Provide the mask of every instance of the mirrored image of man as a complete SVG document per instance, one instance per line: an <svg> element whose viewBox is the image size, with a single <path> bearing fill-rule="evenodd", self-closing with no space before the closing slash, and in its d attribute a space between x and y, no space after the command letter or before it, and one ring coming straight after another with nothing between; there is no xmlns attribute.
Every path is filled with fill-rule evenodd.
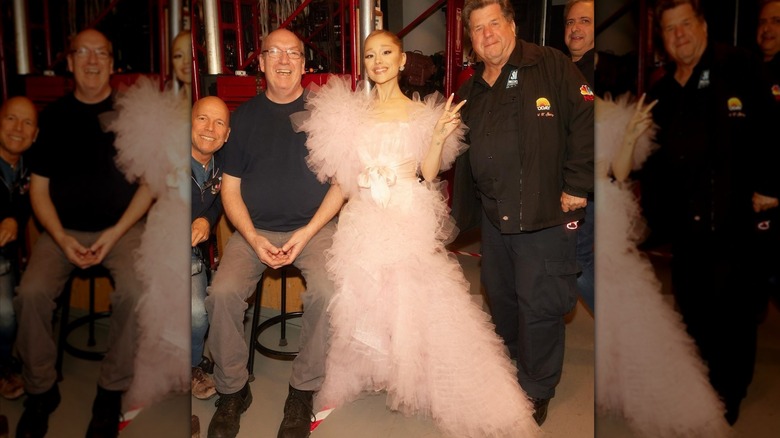
<svg viewBox="0 0 780 438"><path fill-rule="evenodd" d="M32 101L22 96L16 96L5 101L0 108L0 194L0 396L10 400L16 399L23 395L24 388L21 376L21 363L11 354L16 334L17 324L12 302L20 271L20 240L24 241L25 229L31 213L29 197L29 188L30 174L24 159L25 154L37 137L39 131L38 126L37 111Z"/></svg>

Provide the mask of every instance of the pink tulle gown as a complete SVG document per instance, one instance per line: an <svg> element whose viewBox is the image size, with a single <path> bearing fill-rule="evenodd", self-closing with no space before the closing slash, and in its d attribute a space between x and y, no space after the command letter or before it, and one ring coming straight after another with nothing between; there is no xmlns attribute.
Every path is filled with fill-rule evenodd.
<svg viewBox="0 0 780 438"><path fill-rule="evenodd" d="M190 135L190 102L171 92L159 92L159 82L143 77L125 92L120 93L117 99L118 116L107 127L116 133L117 163L130 181L142 181L147 184L155 200L147 214L146 224L137 253L136 270L145 288L136 308L138 323L138 342L135 363L134 379L124 398L124 405L131 410L146 407L175 393L186 393L190 387L190 306L189 253L190 231L189 200L190 193L189 146L187 142Z"/></svg>
<svg viewBox="0 0 780 438"><path fill-rule="evenodd" d="M730 435L730 429L724 418L724 408L708 380L706 367L700 358L693 340L688 336L681 317L661 295L661 285L648 258L635 246L644 233L644 222L631 182L610 181L606 176L609 164L622 145L626 127L634 112L635 104L629 102L627 94L615 100L597 100L596 105L597 174L596 187L597 206L596 234L597 238L596 265L596 402L598 410L623 416L638 436L652 438L722 438ZM639 139L634 150L633 167L639 169L655 146L651 140L655 132L651 129Z"/></svg>
<svg viewBox="0 0 780 438"><path fill-rule="evenodd" d="M532 405L516 380L516 372L487 314L471 300L468 283L456 259L445 250L444 243L453 233L454 228L440 184L420 183L417 177L418 165L429 147L432 130L445 105L441 95L430 95L423 101L417 100L407 122L380 122L371 115L373 97L362 91L353 93L348 82L334 76L324 87L308 95L307 111L293 116L294 126L308 133L309 165L321 181L337 181L349 199L340 214L338 227L326 266L336 285L336 295L329 308L331 331L324 384L316 399L316 407L337 408L368 393L386 390L388 407L408 415L421 414L431 417L447 437L534 437L539 430L532 417ZM449 136L442 157L442 171L451 166L456 156L466 148L462 142L464 125Z"/></svg>

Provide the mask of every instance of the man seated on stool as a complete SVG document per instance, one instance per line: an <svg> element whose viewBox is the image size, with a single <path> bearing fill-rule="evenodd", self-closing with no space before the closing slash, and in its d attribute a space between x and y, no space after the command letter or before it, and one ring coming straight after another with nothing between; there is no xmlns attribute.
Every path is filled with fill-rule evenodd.
<svg viewBox="0 0 780 438"><path fill-rule="evenodd" d="M72 39L67 61L75 81L75 91L46 106L40 116L41 133L32 151L30 196L34 214L45 229L32 248L29 263L22 277L15 303L19 323L17 343L20 356L27 399L17 427L17 437L44 437L48 428L48 418L60 403L55 366L57 347L52 335L51 321L55 303L72 271L101 264L110 271L115 287L111 295L111 314L107 354L102 362L87 437L117 437L121 408L121 397L132 381L136 335L135 307L141 292L141 283L134 269L135 255L144 226L144 217L153 200L147 185L130 184L115 163L114 134L101 129L100 115L113 110L114 94L109 81L113 68L112 45L103 34L91 28L79 33Z"/></svg>
<svg viewBox="0 0 780 438"><path fill-rule="evenodd" d="M229 122L230 114L228 107L219 97L209 96L196 101L192 108L192 122L191 161L192 179L191 205L192 223L191 227L192 243L192 280L191 284L192 302L192 342L192 381L191 392L196 399L206 400L217 394L213 378L208 374L214 368L210 360L203 356L206 333L208 329L208 318L205 306L206 291L210 275L209 248L210 236L223 212L220 194L223 164L222 153L217 153L228 139L230 132Z"/></svg>
<svg viewBox="0 0 780 438"><path fill-rule="evenodd" d="M31 213L28 193L29 187L29 173L22 155L30 148L38 133L37 112L32 101L25 97L18 96L8 99L0 109L0 178L3 183L0 187L0 396L12 400L21 396L24 392L19 362L11 353L16 331L16 321L12 302L19 271L19 247L17 243L20 236L24 236L25 228Z"/></svg>
<svg viewBox="0 0 780 438"><path fill-rule="evenodd" d="M264 38L259 63L267 82L267 90L238 107L232 116L230 146L225 149L225 171L221 196L227 216L236 229L225 246L220 263L206 300L210 328L207 342L215 363L215 381L219 397L208 431L209 438L232 438L238 434L241 416L252 402L247 369L248 354L243 326L246 301L254 292L264 270L294 264L303 274L308 288L301 298L304 306L299 353L293 362L288 395L284 409L284 417L277 436L281 438L304 438L309 436L313 413L313 396L324 380L328 322L325 310L334 292L334 287L326 272L324 251L331 246L336 224L334 218L344 201L338 186L319 183L306 164L306 134L294 132L289 116L304 109L304 91L300 79L304 71L303 42L287 29L276 29Z"/></svg>

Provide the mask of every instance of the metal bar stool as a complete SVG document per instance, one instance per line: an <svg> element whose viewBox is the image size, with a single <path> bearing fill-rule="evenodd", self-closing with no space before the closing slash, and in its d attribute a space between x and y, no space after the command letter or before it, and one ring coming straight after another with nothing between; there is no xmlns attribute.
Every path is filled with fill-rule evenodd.
<svg viewBox="0 0 780 438"><path fill-rule="evenodd" d="M263 285L263 281L266 276L264 272L257 284L250 332L248 369L250 382L254 380L253 371L255 350L271 358L282 360L292 360L297 356L298 351L281 350L272 348L260 342L259 337L265 330L275 325L280 324L280 337L278 345L283 348L288 345L286 334L287 321L295 318L299 318L303 315L302 311L286 312L287 282L287 266L280 268L281 284L281 293L280 314L272 317L261 323L259 322Z"/></svg>
<svg viewBox="0 0 780 438"><path fill-rule="evenodd" d="M88 323L88 329L87 348L96 346L95 329L95 320L110 317L111 312L95 312L95 279L101 277L108 277L113 286L113 281L108 270L102 266L98 265L83 270L78 269L73 272L66 283L63 291L59 298L61 309L59 335L58 340L56 366L59 381L63 380L62 367L64 351L75 357L92 361L101 361L104 357L107 351L99 351L92 349L86 349L77 347L68 341L69 334L76 329ZM88 314L69 322L70 301L73 281L76 277L88 280L89 286L89 305Z"/></svg>

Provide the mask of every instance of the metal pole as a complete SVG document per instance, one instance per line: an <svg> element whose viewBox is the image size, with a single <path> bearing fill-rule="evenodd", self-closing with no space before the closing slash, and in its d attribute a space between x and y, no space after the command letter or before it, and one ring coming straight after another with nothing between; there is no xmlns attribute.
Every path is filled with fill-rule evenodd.
<svg viewBox="0 0 780 438"><path fill-rule="evenodd" d="M13 4L14 24L14 30L16 45L17 71L18 75L31 74L30 68L29 45L27 23L27 14L25 2L21 0L14 0Z"/></svg>
<svg viewBox="0 0 780 438"><path fill-rule="evenodd" d="M734 30L733 28L733 45L736 47L738 44L738 40L739 18L739 0L736 0L735 3Z"/></svg>
<svg viewBox="0 0 780 438"><path fill-rule="evenodd" d="M542 0L541 17L541 22L539 40L539 45L543 46L546 45L546 41L547 9L547 0Z"/></svg>
<svg viewBox="0 0 780 438"><path fill-rule="evenodd" d="M652 46L651 43L652 39L651 35L653 31L650 20L650 10L647 4L647 0L640 0L639 12L639 28L638 45L639 47L637 61L638 59L638 71L636 95L641 96L645 91L646 85L646 73L648 64L648 58L650 55Z"/></svg>
<svg viewBox="0 0 780 438"><path fill-rule="evenodd" d="M222 54L219 42L220 38L219 33L218 7L217 0L203 0L204 12L204 19L207 68L208 74L222 74Z"/></svg>
<svg viewBox="0 0 780 438"><path fill-rule="evenodd" d="M359 63L362 63L362 54L364 50L364 44L367 37L374 29L374 5L372 0L360 0L359 5L359 15L358 19L360 31L359 39L357 47L357 58ZM367 86L364 91L369 94L370 90ZM360 75L367 79L367 75Z"/></svg>
<svg viewBox="0 0 780 438"><path fill-rule="evenodd" d="M169 0L169 26L170 34L168 37L168 59L172 59L173 43L174 39L182 29L182 4L181 0ZM175 72L171 71L172 81L174 91L177 95L180 92L181 86L175 76ZM171 70L173 69L172 62L171 63Z"/></svg>

